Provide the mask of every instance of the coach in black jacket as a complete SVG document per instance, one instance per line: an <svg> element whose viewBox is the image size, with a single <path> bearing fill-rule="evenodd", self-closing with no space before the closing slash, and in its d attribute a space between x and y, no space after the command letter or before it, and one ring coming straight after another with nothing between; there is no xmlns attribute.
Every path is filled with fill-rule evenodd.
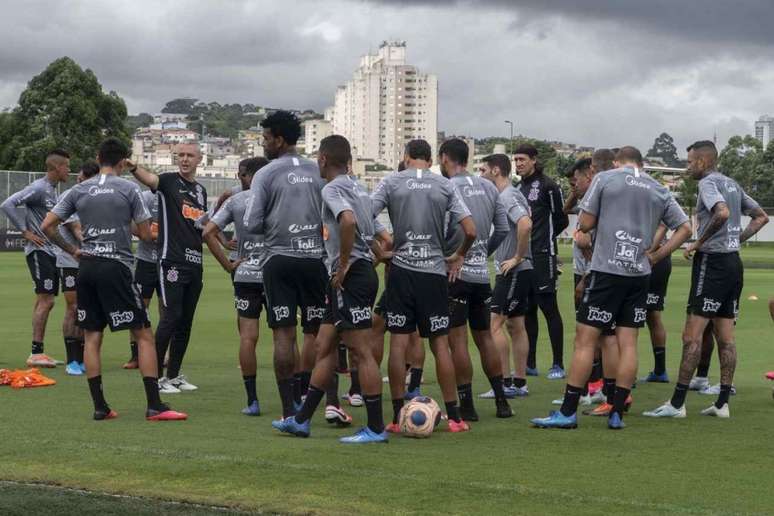
<svg viewBox="0 0 774 516"><path fill-rule="evenodd" d="M528 375L538 375L536 361L536 346L538 335L537 307L539 307L546 319L553 353L553 363L548 375L550 379L564 378L563 359L563 324L557 302L557 250L556 237L569 225L568 217L563 211L563 200L561 190L555 182L543 174L542 167L537 158L538 151L533 145L525 144L518 147L513 155L516 172L521 178L519 188L528 201L530 206L533 225L531 243L534 271L533 297L531 307L527 313L525 323L529 338Z"/></svg>

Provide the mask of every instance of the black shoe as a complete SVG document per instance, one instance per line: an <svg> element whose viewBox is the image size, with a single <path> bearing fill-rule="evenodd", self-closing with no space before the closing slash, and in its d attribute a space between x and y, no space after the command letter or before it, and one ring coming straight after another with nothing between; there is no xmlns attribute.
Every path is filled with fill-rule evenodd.
<svg viewBox="0 0 774 516"><path fill-rule="evenodd" d="M461 419L465 421L474 422L479 421L479 417L472 403L469 405L464 405L460 406L459 410Z"/></svg>
<svg viewBox="0 0 774 516"><path fill-rule="evenodd" d="M104 409L95 410L93 416L93 420L99 421L116 418L119 415L115 411L111 410L108 406Z"/></svg>
<svg viewBox="0 0 774 516"><path fill-rule="evenodd" d="M496 401L496 418L509 418L514 416L513 412L507 400L504 399L500 401Z"/></svg>

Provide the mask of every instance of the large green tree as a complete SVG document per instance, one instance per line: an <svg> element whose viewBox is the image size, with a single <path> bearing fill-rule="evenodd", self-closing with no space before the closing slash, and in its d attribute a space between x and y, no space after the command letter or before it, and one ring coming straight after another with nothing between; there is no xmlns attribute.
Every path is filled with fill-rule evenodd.
<svg viewBox="0 0 774 516"><path fill-rule="evenodd" d="M73 165L77 167L82 161L94 157L100 141L110 135L129 141L125 123L127 112L124 101L114 92L105 93L93 72L88 69L84 70L69 57L62 57L54 61L40 74L34 77L20 96L18 106L11 112L9 120L0 123L0 130L9 134L11 138L0 138L0 167L21 170L41 170L47 153L51 148L63 148L71 154Z"/></svg>
<svg viewBox="0 0 774 516"><path fill-rule="evenodd" d="M735 179L750 196L754 197L763 207L774 207L774 146L770 145L765 151L760 141L750 135L745 136L735 136L729 139L728 145L724 148L720 154L718 167L722 172Z"/></svg>
<svg viewBox="0 0 774 516"><path fill-rule="evenodd" d="M662 159L668 167L680 167L683 165L677 154L677 149L671 136L667 133L663 132L654 140L654 144L647 152L646 156L657 157Z"/></svg>

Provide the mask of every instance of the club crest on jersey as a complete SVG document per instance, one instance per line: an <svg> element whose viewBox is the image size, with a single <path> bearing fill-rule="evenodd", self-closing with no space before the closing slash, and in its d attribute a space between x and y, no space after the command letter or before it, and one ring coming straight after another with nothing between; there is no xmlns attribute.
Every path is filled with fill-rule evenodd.
<svg viewBox="0 0 774 516"><path fill-rule="evenodd" d="M587 321L597 321L603 323L609 323L612 319L612 313L601 309L597 307L589 306L588 308Z"/></svg>
<svg viewBox="0 0 774 516"><path fill-rule="evenodd" d="M166 277L167 279L170 283L174 283L178 281L179 277L179 272L174 268L168 270Z"/></svg>
<svg viewBox="0 0 774 516"><path fill-rule="evenodd" d="M67 275L66 277L65 275L65 285L67 288L71 288L75 286L75 277L71 275Z"/></svg>
<svg viewBox="0 0 774 516"><path fill-rule="evenodd" d="M393 312L387 312L387 322L388 326L393 327L401 327L405 326L407 319L405 315L392 313Z"/></svg>
<svg viewBox="0 0 774 516"><path fill-rule="evenodd" d="M371 310L367 307L353 307L349 309L351 318L352 320L352 324L357 324L363 321L367 321L371 319Z"/></svg>
<svg viewBox="0 0 774 516"><path fill-rule="evenodd" d="M118 311L109 313L112 323L114 327L123 324L131 323L134 319L134 312L130 311Z"/></svg>
<svg viewBox="0 0 774 516"><path fill-rule="evenodd" d="M289 307L287 306L276 306L278 307L273 307L273 311L275 316L275 319L278 320L284 319L289 317L290 315Z"/></svg>
<svg viewBox="0 0 774 516"><path fill-rule="evenodd" d="M635 308L634 311L634 323L638 323L643 322L646 320L646 310L642 308Z"/></svg>
<svg viewBox="0 0 774 516"><path fill-rule="evenodd" d="M86 317L86 311L82 309L78 309L77 312L77 318L79 322L81 322L85 321Z"/></svg>
<svg viewBox="0 0 774 516"><path fill-rule="evenodd" d="M44 280L44 289L47 290L53 290L53 280L49 279L45 279L47 280Z"/></svg>
<svg viewBox="0 0 774 516"><path fill-rule="evenodd" d="M715 313L718 311L722 303L713 299L703 298L703 312Z"/></svg>
<svg viewBox="0 0 774 516"><path fill-rule="evenodd" d="M240 311L244 311L248 309L250 305L250 303L248 299L246 299L235 297L235 305L236 309Z"/></svg>
<svg viewBox="0 0 774 516"><path fill-rule="evenodd" d="M448 328L449 324L449 316L432 316L429 318L430 326L431 326L430 331L432 332Z"/></svg>

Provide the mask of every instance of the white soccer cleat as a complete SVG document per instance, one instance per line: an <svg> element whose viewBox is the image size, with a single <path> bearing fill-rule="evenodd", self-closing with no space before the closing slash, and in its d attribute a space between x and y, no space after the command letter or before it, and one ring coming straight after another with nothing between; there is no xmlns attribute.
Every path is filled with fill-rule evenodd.
<svg viewBox="0 0 774 516"><path fill-rule="evenodd" d="M43 353L37 354L30 354L25 364L29 367L35 367L52 368L56 367L58 361L54 359Z"/></svg>
<svg viewBox="0 0 774 516"><path fill-rule="evenodd" d="M712 395L716 396L720 394L720 384L716 384L714 385L709 385L699 391L699 394L704 395ZM732 385L730 395L736 395L736 389Z"/></svg>
<svg viewBox="0 0 774 516"><path fill-rule="evenodd" d="M491 388L490 390L486 392L479 395L478 394L478 398L485 399L494 399L495 397L494 391Z"/></svg>
<svg viewBox="0 0 774 516"><path fill-rule="evenodd" d="M607 401L607 397L606 396L602 391L603 390L597 390L592 396L591 394L590 400L592 404L596 404L603 403Z"/></svg>
<svg viewBox="0 0 774 516"><path fill-rule="evenodd" d="M349 394L347 393L342 396L342 399L347 401L353 407L360 407L364 405L364 401L362 395L357 393Z"/></svg>
<svg viewBox="0 0 774 516"><path fill-rule="evenodd" d="M708 377L702 377L696 376L691 379L689 385L689 390L700 391L710 386Z"/></svg>
<svg viewBox="0 0 774 516"><path fill-rule="evenodd" d="M719 409L713 404L707 408L701 411L701 415L718 417L719 418L730 418L730 412L728 403L726 403Z"/></svg>
<svg viewBox="0 0 774 516"><path fill-rule="evenodd" d="M674 408L671 403L668 401L661 406L652 411L643 412L643 416L658 418L685 418L687 414L685 404L678 409Z"/></svg>
<svg viewBox="0 0 774 516"><path fill-rule="evenodd" d="M169 383L180 391L187 392L195 391L199 388L187 381L186 376L181 374L177 377L169 380Z"/></svg>
<svg viewBox="0 0 774 516"><path fill-rule="evenodd" d="M588 406L592 404L592 395L586 395L584 396L580 396L579 401L579 406ZM552 401L552 405L562 405L564 401L563 397Z"/></svg>
<svg viewBox="0 0 774 516"><path fill-rule="evenodd" d="M169 380L165 377L161 377L158 381L159 391L160 394L177 394L181 392L180 390L171 384Z"/></svg>

